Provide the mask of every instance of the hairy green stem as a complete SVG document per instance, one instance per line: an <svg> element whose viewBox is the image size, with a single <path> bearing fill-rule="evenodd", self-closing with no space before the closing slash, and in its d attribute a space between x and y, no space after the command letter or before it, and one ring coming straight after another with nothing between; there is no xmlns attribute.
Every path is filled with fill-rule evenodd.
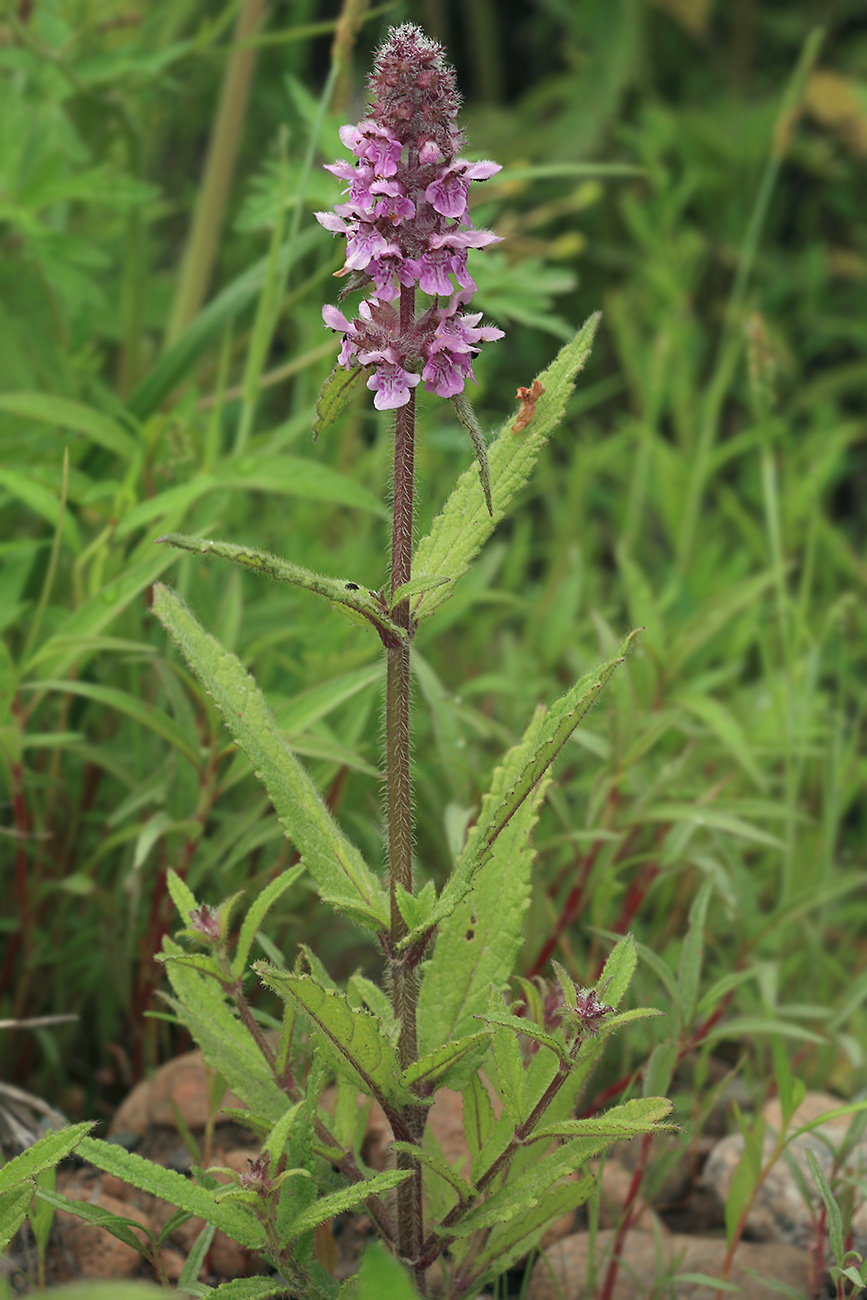
<svg viewBox="0 0 867 1300"><path fill-rule="evenodd" d="M417 975L397 950L408 929L398 906L398 887L412 893L412 819L410 765L410 649L408 640L387 650L386 726L387 811L390 881L390 971L393 1009L399 1026L398 1053L403 1069L417 1060ZM415 394L411 389L409 402L397 410L395 432L391 569L391 595L411 579L413 529ZM398 1250L406 1261L418 1260L423 1234L421 1166L407 1153L398 1153L398 1168L411 1168L416 1175L398 1187ZM402 287L400 302L401 327L407 329L414 318L414 288ZM406 1117L414 1142L421 1140L424 1123L424 1108L414 1108ZM395 623L410 632L409 600L403 600L392 612ZM418 1267L415 1279L420 1295L426 1295L424 1271Z"/></svg>

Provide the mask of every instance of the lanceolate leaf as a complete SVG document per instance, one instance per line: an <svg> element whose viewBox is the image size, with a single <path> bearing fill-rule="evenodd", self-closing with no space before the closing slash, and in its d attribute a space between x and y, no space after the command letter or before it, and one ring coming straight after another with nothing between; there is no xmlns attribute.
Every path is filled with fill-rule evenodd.
<svg viewBox="0 0 867 1300"><path fill-rule="evenodd" d="M323 988L311 976L284 972L264 962L256 964L255 969L262 979L286 999L292 999L309 1016L331 1050L330 1055L364 1092L375 1097L382 1105L394 1107L409 1105L418 1100L404 1082L397 1052L375 1017L365 1010L354 1010L342 991Z"/></svg>
<svg viewBox="0 0 867 1300"><path fill-rule="evenodd" d="M52 1168L83 1141L93 1126L91 1122L84 1122L48 1134L29 1147L21 1154L8 1160L0 1170L0 1251L4 1250L19 1228L29 1210L36 1187L36 1177L44 1171Z"/></svg>
<svg viewBox="0 0 867 1300"><path fill-rule="evenodd" d="M524 431L513 433L511 416L487 451L492 508L489 515L486 494L476 472L470 468L463 473L428 535L419 544L412 564L413 574L424 579L446 577L447 583L419 594L411 603L411 614L416 619L427 617L450 596L454 586L507 511L512 499L527 480L547 440L560 422L577 375L588 359L600 316L591 316L573 340L562 349L555 360L538 378L544 390L538 400L533 420Z"/></svg>
<svg viewBox="0 0 867 1300"><path fill-rule="evenodd" d="M233 562L246 569L288 584L298 586L325 597L334 604L367 620L382 635L400 641L406 639L406 632L391 619L375 593L351 581L328 578L263 551L234 544L172 533L159 538L159 542L205 556L213 556Z"/></svg>
<svg viewBox="0 0 867 1300"><path fill-rule="evenodd" d="M9 1160L0 1169L0 1193L9 1190L25 1179L32 1179L45 1170L54 1166L78 1147L94 1126L94 1122L83 1122L56 1132L50 1133L29 1147L21 1154Z"/></svg>
<svg viewBox="0 0 867 1300"><path fill-rule="evenodd" d="M529 905L533 854L530 837L546 787L543 780L526 800L495 842L484 866L473 879L472 894L460 901L441 926L431 961L424 968L419 998L418 1021L421 1053L429 1053L443 1044L480 1030L481 1025L474 1017L485 1012L491 988L503 989L512 973L522 942L525 913Z"/></svg>
<svg viewBox="0 0 867 1300"><path fill-rule="evenodd" d="M153 610L183 651L193 670L211 695L233 737L246 754L266 790L284 829L297 847L324 900L341 909L370 929L388 928L389 904L383 889L357 850L337 827L308 774L286 744L255 680L246 672L240 661L202 628L180 598L160 583L154 587Z"/></svg>
<svg viewBox="0 0 867 1300"><path fill-rule="evenodd" d="M316 418L311 429L315 439L337 419L348 403L360 379L365 372L361 366L354 366L349 372L341 365L336 365L322 386L316 406Z"/></svg>
<svg viewBox="0 0 867 1300"><path fill-rule="evenodd" d="M167 973L174 995L165 998L201 1048L206 1061L224 1078L229 1086L264 1123L275 1124L286 1110L287 1098L275 1082L271 1068L253 1039L240 1024L221 987L214 979L173 958L183 955L179 946L169 939L164 939Z"/></svg>
<svg viewBox="0 0 867 1300"><path fill-rule="evenodd" d="M326 1220L360 1207L370 1196L379 1195L393 1189L412 1175L410 1170L390 1170L375 1175L370 1178L334 1193L321 1197L293 1221L289 1229L290 1236L294 1237L313 1228Z"/></svg>
<svg viewBox="0 0 867 1300"><path fill-rule="evenodd" d="M575 686L548 709L538 709L521 741L507 753L502 764L495 771L491 789L483 800L480 815L445 887L426 924L436 923L448 915L456 904L469 892L477 872L488 861L503 830L538 784L563 745L586 714L617 667L622 663L636 633L632 633L624 644L620 655L582 678ZM416 936L409 934L407 942Z"/></svg>
<svg viewBox="0 0 867 1300"><path fill-rule="evenodd" d="M273 1277L261 1277L239 1278L223 1283L205 1293L219 1300L269 1300L273 1297L285 1295L285 1281L278 1276ZM160 1297L166 1294L161 1291Z"/></svg>
<svg viewBox="0 0 867 1300"><path fill-rule="evenodd" d="M489 515L493 518L493 507L490 480L490 472L485 439L470 402L464 393L459 393L452 400L459 418L469 434L473 445L478 465L480 481Z"/></svg>
<svg viewBox="0 0 867 1300"><path fill-rule="evenodd" d="M244 1246L255 1249L264 1245L265 1232L250 1210L236 1202L218 1199L218 1194L197 1185L182 1175L113 1144L87 1137L81 1144L79 1153L89 1162L105 1172L113 1174L125 1181L215 1225Z"/></svg>
<svg viewBox="0 0 867 1300"><path fill-rule="evenodd" d="M568 1120L536 1128L531 1135L530 1141L555 1138L565 1139L575 1137L608 1137L614 1139L625 1139L650 1130L668 1129L672 1126L660 1123L671 1113L672 1105L667 1099L656 1097L632 1099L605 1112L588 1118Z"/></svg>
<svg viewBox="0 0 867 1300"><path fill-rule="evenodd" d="M482 1283L492 1282L514 1263L524 1257L537 1246L548 1226L566 1214L580 1207L590 1197L595 1185L594 1177L587 1175L578 1182L555 1186L542 1195L534 1208L515 1222L492 1234L490 1246L477 1257L476 1265L482 1272L478 1279Z"/></svg>
<svg viewBox="0 0 867 1300"><path fill-rule="evenodd" d="M415 1086L415 1090L422 1096L428 1095L436 1089L447 1086L460 1092L476 1073L488 1049L490 1038L488 1032L482 1031L452 1042L446 1042L432 1052L419 1059L406 1070L404 1080L408 1086Z"/></svg>
<svg viewBox="0 0 867 1300"><path fill-rule="evenodd" d="M268 910L277 900L297 879L303 872L303 866L300 864L295 867L282 871L259 895L249 909L242 924L235 954L232 963L232 972L237 978L242 975L252 944Z"/></svg>
<svg viewBox="0 0 867 1300"><path fill-rule="evenodd" d="M523 1169L520 1178L512 1176L504 1187L471 1209L451 1231L463 1238L478 1229L491 1227L495 1224L522 1220L537 1207L544 1194L556 1184L602 1151L618 1138L613 1135L600 1133L566 1137L565 1142ZM641 1099L647 1106L647 1114L643 1121L636 1116L635 1127L630 1129L629 1135L657 1130L660 1126L654 1116L668 1113L671 1105L664 1098Z"/></svg>
<svg viewBox="0 0 867 1300"><path fill-rule="evenodd" d="M0 1192L0 1251L4 1251L22 1224L30 1208L36 1188L35 1180L28 1178L17 1185Z"/></svg>

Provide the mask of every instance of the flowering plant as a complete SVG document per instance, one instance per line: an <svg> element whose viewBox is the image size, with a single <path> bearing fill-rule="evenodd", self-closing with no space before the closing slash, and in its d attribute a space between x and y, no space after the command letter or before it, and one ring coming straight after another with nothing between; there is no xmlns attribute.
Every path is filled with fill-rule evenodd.
<svg viewBox="0 0 867 1300"><path fill-rule="evenodd" d="M362 286L374 292L360 304L358 317L351 321L331 305L322 309L326 324L344 335L339 361L348 370L355 364L375 368L366 385L375 392L374 404L379 410L406 406L413 388L422 380L427 391L449 398L462 394L480 343L504 337L500 329L479 325L482 313L463 313L477 287L467 269L468 250L485 248L499 239L493 232L472 229L468 213L469 182L488 179L502 169L491 161L471 163L456 156L463 140L456 123L459 102L453 71L444 61L442 48L410 23L394 30L378 55L371 81L371 116L357 125L341 127L340 138L356 159L355 166L343 160L326 168L347 183L348 200L329 213L317 212L317 220L328 230L346 237L346 261L338 276L351 276L345 293ZM415 315L415 287L435 300L421 315ZM400 298L398 312L389 304Z"/></svg>
<svg viewBox="0 0 867 1300"><path fill-rule="evenodd" d="M496 164L461 160L454 77L439 46L411 24L392 30L375 62L369 117L340 133L355 160L330 166L347 185L347 201L319 222L348 241L341 278L365 295L354 318L326 306L325 323L343 334L339 367L320 399L320 425L336 407L334 391L366 371L377 408L395 410L391 578L385 590L318 574L253 548L175 534L162 539L187 551L225 559L308 590L367 621L379 636L386 657L385 755L387 869L381 875L338 826L305 768L288 746L256 682L167 586L155 586L153 609L187 658L252 767L301 859L253 900L239 928L234 919L238 898L218 906L201 903L177 875L169 883L185 928L165 946L171 1006L244 1106L242 1121L260 1135L260 1154L231 1187L215 1187L202 1171L194 1182L92 1138L78 1148L91 1162L152 1191L265 1256L275 1272L226 1293L262 1299L284 1293L324 1300L374 1297L331 1276L321 1246L322 1225L351 1209L363 1210L423 1297L432 1267L442 1266L448 1298L471 1297L538 1245L550 1223L583 1202L594 1186L586 1165L613 1141L662 1127L670 1105L662 1098L632 1098L599 1117L573 1117L578 1095L612 1031L651 1010L619 1011L637 958L630 935L614 946L596 988L579 986L557 965L558 995L512 996L508 980L519 959L532 884L532 835L555 758L623 658L596 668L530 721L524 734L505 754L441 886L414 886L409 687L414 634L450 595L529 475L562 415L599 323L593 316L533 384L519 389L520 411L488 445L462 392L480 344L502 336L468 308L474 288L466 257L497 237L471 227L466 206L469 184L495 175ZM367 932L386 960L383 986L357 974L338 988L317 956L304 946L294 963L255 962L251 973L286 1003L278 1035L266 1034L245 990L250 952L271 905L305 873L324 901ZM427 536L413 544L415 396L418 385L454 401L474 440L482 474L464 471ZM460 1096L467 1144L466 1168L449 1167L427 1121L441 1089ZM362 1160L363 1099L377 1102L392 1131L393 1167L373 1171ZM337 1100L330 1111L321 1104L326 1083L335 1080ZM417 290L432 300L418 310Z"/></svg>

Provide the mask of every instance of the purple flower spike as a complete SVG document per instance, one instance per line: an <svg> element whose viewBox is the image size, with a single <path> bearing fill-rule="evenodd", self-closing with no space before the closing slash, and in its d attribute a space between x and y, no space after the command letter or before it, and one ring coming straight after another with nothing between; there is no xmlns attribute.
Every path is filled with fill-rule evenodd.
<svg viewBox="0 0 867 1300"><path fill-rule="evenodd" d="M502 337L502 330L477 326L481 314L461 315L476 287L467 269L468 250L485 248L499 239L492 232L470 228L466 204L471 181L488 179L501 169L493 161L470 162L457 156L463 140L456 121L459 102L454 73L444 60L442 47L411 23L393 29L377 55L370 81L370 114L361 123L340 127L340 138L356 162L339 161L326 168L346 184L346 200L332 212L315 214L322 227L346 239L346 260L338 275L366 276L368 297L360 304L357 317L351 320L333 307L323 310L325 324L343 334L340 365L375 368L368 382L377 410L394 409L409 403L412 391L423 378L426 390L450 398L462 393L481 343ZM417 312L397 311L388 304L417 288L434 298L434 304Z"/></svg>

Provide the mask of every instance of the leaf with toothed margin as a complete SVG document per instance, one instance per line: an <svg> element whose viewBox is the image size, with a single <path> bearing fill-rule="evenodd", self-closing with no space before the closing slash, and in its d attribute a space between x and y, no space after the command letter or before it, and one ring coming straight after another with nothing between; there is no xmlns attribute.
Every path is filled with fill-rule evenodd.
<svg viewBox="0 0 867 1300"><path fill-rule="evenodd" d="M288 747L258 685L238 659L202 628L180 597L161 584L154 585L152 610L170 633L214 701L229 731L247 756L267 792L280 821L299 852L310 875L315 880L322 898L372 930L389 928L389 901L380 883L355 846L337 826L308 773Z"/></svg>
<svg viewBox="0 0 867 1300"><path fill-rule="evenodd" d="M348 372L342 365L337 364L322 385L316 407L316 418L312 426L314 441L336 420L348 404L359 380L365 372L362 366L354 366Z"/></svg>
<svg viewBox="0 0 867 1300"><path fill-rule="evenodd" d="M594 1121L587 1121L587 1128L580 1127L584 1121L573 1121L571 1127L564 1126L563 1146L553 1146L536 1161L522 1169L520 1178L512 1177L502 1187L472 1207L450 1231L461 1239L479 1230L492 1228L499 1223L522 1222L536 1207L549 1190L621 1137L670 1130L671 1126L660 1121L671 1112L671 1103L665 1098L641 1098L626 1102ZM552 1133L534 1130L529 1141L551 1141Z"/></svg>
<svg viewBox="0 0 867 1300"><path fill-rule="evenodd" d="M542 1193L533 1207L491 1234L486 1249L479 1253L475 1261L476 1283L486 1285L493 1283L513 1264L524 1258L538 1245L548 1228L584 1203L595 1189L596 1181L592 1175L586 1175L578 1183L559 1183Z"/></svg>
<svg viewBox="0 0 867 1300"><path fill-rule="evenodd" d="M498 836L488 859L471 881L472 895L461 899L443 922L437 936L432 958L423 966L418 1007L419 1052L431 1054L440 1046L480 1030L476 1016L484 1012L493 986L498 992L507 986L523 944L524 924L531 894L534 853L530 840L546 787L544 776Z"/></svg>
<svg viewBox="0 0 867 1300"><path fill-rule="evenodd" d="M445 578L447 582L422 592L411 600L410 613L415 622L427 617L451 596L453 588L505 514L518 490L526 483L547 440L560 423L578 374L586 363L601 318L599 313L590 317L572 341L564 346L550 366L537 377L542 387L531 426L517 435L512 430L512 415L487 449L492 515L489 508L481 463L482 481L472 468L463 472L427 536L417 546L412 563L412 573L430 579Z"/></svg>
<svg viewBox="0 0 867 1300"><path fill-rule="evenodd" d="M506 753L502 764L496 769L490 791L484 796L479 817L440 897L417 930L411 930L401 944L402 948L417 940L423 931L445 919L472 888L475 875L490 859L498 838L526 799L530 796L572 733L589 710L616 669L624 660L638 631L630 634L617 657L581 678L573 688L547 709L542 706L537 710L521 741Z"/></svg>
<svg viewBox="0 0 867 1300"><path fill-rule="evenodd" d="M375 593L354 582L328 578L258 549L220 541L173 533L160 537L157 543L170 545L196 554L228 560L248 570L288 584L298 586L322 596L353 618L354 623L366 619L386 640L401 641L406 639L406 631L391 619Z"/></svg>
<svg viewBox="0 0 867 1300"><path fill-rule="evenodd" d="M470 1078L476 1074L490 1044L490 1033L483 1030L458 1040L444 1043L409 1066L404 1075L405 1082L421 1095L429 1095L443 1086L460 1092L469 1082Z"/></svg>
<svg viewBox="0 0 867 1300"><path fill-rule="evenodd" d="M489 515L493 519L493 509L490 478L490 470L485 439L471 404L464 392L452 397L453 404L460 420L469 433L474 449L478 465L479 476Z"/></svg>
<svg viewBox="0 0 867 1300"><path fill-rule="evenodd" d="M283 971L265 962L259 962L253 967L261 979L287 1001L291 1000L307 1014L314 1025L320 1045L336 1069L346 1075L365 1093L376 1098L387 1110L419 1103L403 1079L397 1051L375 1016L364 1010L353 1009L344 993L336 989L324 988L312 976Z"/></svg>

